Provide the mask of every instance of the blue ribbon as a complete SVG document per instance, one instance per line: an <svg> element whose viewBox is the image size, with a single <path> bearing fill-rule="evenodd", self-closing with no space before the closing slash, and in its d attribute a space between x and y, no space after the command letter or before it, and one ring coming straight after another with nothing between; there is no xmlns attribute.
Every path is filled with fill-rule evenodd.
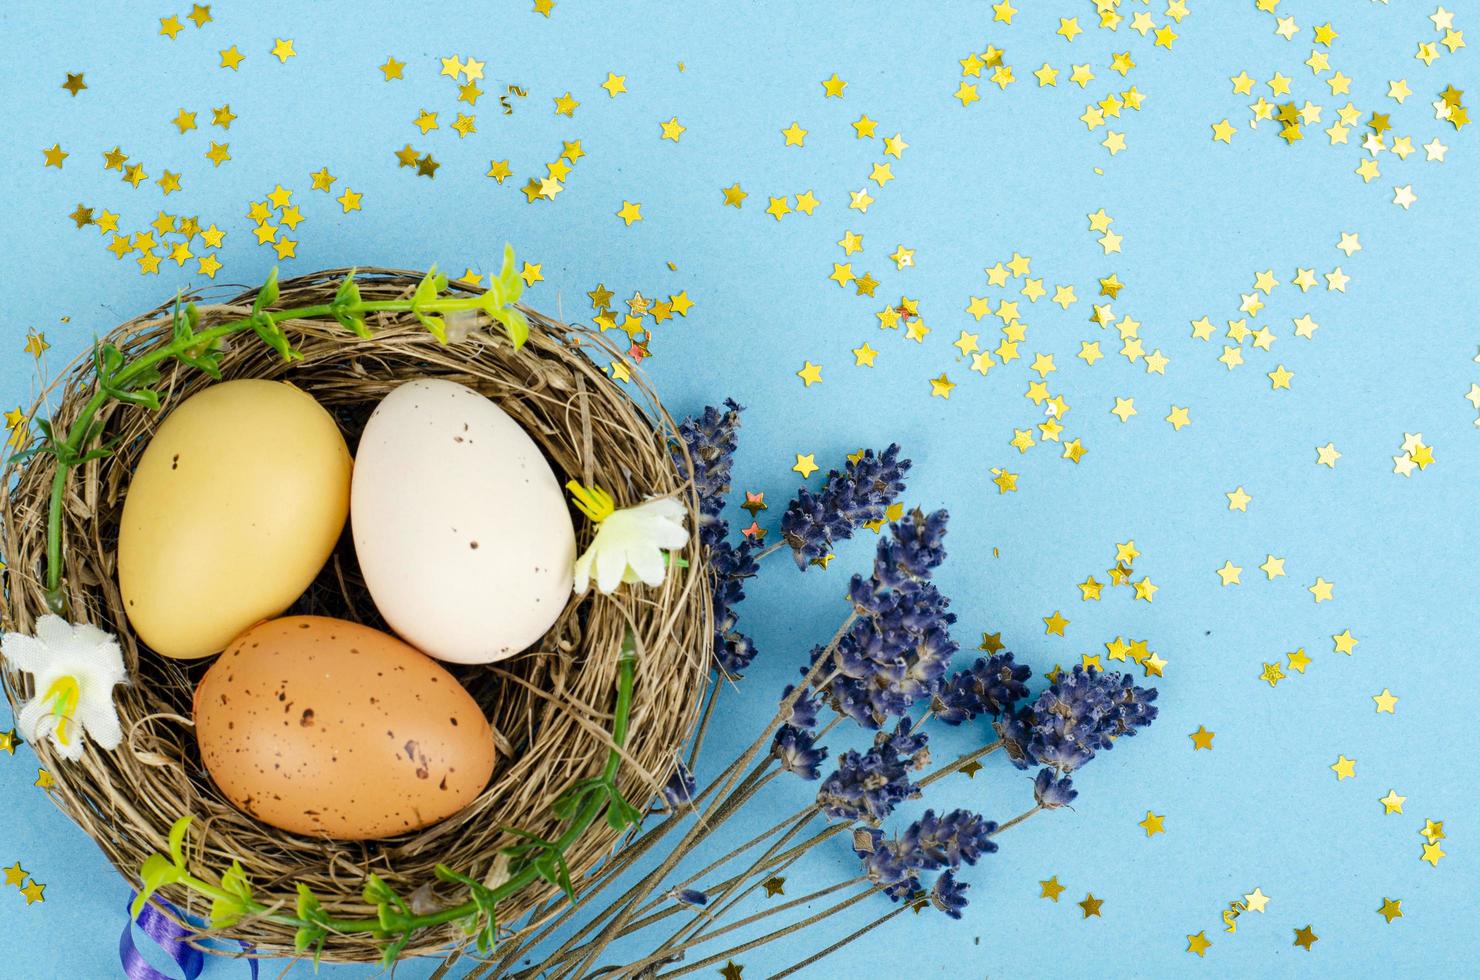
<svg viewBox="0 0 1480 980"><path fill-rule="evenodd" d="M132 927L136 923L175 963L183 973L183 980L197 980L204 967L204 956L201 950L186 941L187 930L155 907L154 902L159 902L179 919L200 925L196 920L187 916L171 903L157 897L144 904L138 917L127 921L121 934L119 948L122 967L127 980L175 980L148 963L135 944ZM256 958L248 958L252 980L258 980L258 966ZM253 948L250 944L237 940L244 951L251 952ZM130 907L135 896L130 894Z"/></svg>

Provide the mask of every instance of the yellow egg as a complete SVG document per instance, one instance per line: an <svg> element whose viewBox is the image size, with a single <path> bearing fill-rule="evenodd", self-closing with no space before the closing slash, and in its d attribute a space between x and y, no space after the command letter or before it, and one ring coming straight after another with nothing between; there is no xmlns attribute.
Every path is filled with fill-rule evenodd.
<svg viewBox="0 0 1480 980"><path fill-rule="evenodd" d="M294 616L261 623L234 640L205 674L196 690L194 716L202 760L219 789L239 808L262 822L296 833L349 840L373 839L416 830L452 815L476 798L489 781L495 759L491 728L476 702L440 664L390 635L356 623L324 617Z"/></svg>
<svg viewBox="0 0 1480 980"><path fill-rule="evenodd" d="M263 380L237 380L214 385L185 400L167 416L140 458L128 491L118 532L118 584L131 626L143 642L165 656L188 659L216 654L247 627L282 612L302 594L331 554L347 518L352 461L336 422L314 398L289 384Z"/></svg>

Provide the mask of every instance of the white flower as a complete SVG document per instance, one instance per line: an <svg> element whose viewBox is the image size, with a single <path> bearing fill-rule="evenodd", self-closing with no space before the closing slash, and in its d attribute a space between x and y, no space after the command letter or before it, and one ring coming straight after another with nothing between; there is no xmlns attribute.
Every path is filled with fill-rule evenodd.
<svg viewBox="0 0 1480 980"><path fill-rule="evenodd" d="M580 594L588 588L594 566L596 586L600 592L610 594L623 582L632 583L641 581L650 586L659 586L663 581L668 567L663 551L681 548L690 539L685 527L686 508L677 499L667 497L648 500L635 506L613 511L600 520L596 536L589 547L575 562L573 590Z"/></svg>
<svg viewBox="0 0 1480 980"><path fill-rule="evenodd" d="M35 637L7 631L0 640L0 651L13 667L33 675L36 696L22 707L16 721L23 735L32 742L49 736L63 758L74 761L82 757L84 735L90 736L102 749L115 749L122 740L122 731L112 699L112 687L128 680L117 638L89 624L70 624L56 615L46 615L37 622Z"/></svg>

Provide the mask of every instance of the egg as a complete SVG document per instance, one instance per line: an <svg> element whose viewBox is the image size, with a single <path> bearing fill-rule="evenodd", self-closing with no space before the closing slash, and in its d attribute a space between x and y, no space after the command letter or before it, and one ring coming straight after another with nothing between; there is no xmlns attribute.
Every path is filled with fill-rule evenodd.
<svg viewBox="0 0 1480 980"><path fill-rule="evenodd" d="M204 675L195 692L194 719L202 761L220 790L241 810L264 823L295 833L348 840L381 838L429 826L461 810L484 789L493 770L495 754L490 726L476 702L441 665L391 635L359 624L325 617L292 616L261 623L236 638Z"/></svg>
<svg viewBox="0 0 1480 980"><path fill-rule="evenodd" d="M380 614L396 633L427 654L452 663L489 663L517 654L537 641L558 618L571 594L575 551L574 529L560 483L538 446L515 420L482 394L446 379L408 381L387 395L369 417L358 446L351 498L351 527L362 576Z"/></svg>
<svg viewBox="0 0 1480 980"><path fill-rule="evenodd" d="M128 489L121 518L117 548L119 585L128 620L139 638L162 655L188 659L216 654L248 626L286 610L311 583L336 545L348 514L352 459L335 420L312 396L287 383L255 379L229 381L211 386L183 401L167 415L141 456Z"/></svg>

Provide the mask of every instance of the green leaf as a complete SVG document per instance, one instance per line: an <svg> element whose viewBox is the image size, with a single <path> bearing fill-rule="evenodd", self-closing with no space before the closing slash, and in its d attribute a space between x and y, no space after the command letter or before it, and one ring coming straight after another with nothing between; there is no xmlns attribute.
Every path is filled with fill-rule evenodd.
<svg viewBox="0 0 1480 980"><path fill-rule="evenodd" d="M185 859L183 851L183 844L189 827L193 820L193 816L187 814L173 823L168 835L168 849L175 866L183 871L185 867Z"/></svg>
<svg viewBox="0 0 1480 980"><path fill-rule="evenodd" d="M214 899L210 911L210 921L212 928L223 928L236 923L250 910L251 896L251 887L244 870L238 861L234 859L229 869L222 876L220 886L232 897Z"/></svg>
<svg viewBox="0 0 1480 980"><path fill-rule="evenodd" d="M372 872L369 876L363 889L362 896L365 902L372 905L388 905L399 900L392 889L376 874Z"/></svg>
<svg viewBox="0 0 1480 980"><path fill-rule="evenodd" d="M247 901L251 901L251 889L249 880L238 860L233 859L231 866L221 879L221 885L223 889L240 898Z"/></svg>
<svg viewBox="0 0 1480 980"><path fill-rule="evenodd" d="M322 907L320 902L307 885L301 882L297 882L297 898L296 911L298 918L307 921L313 921L316 914L320 912Z"/></svg>
<svg viewBox="0 0 1480 980"><path fill-rule="evenodd" d="M439 273L434 264L416 287L410 302L410 309L417 318L440 343L446 344L446 327L445 320L437 314L425 311L424 307L434 302L447 285L447 277Z"/></svg>
<svg viewBox="0 0 1480 980"><path fill-rule="evenodd" d="M135 390L114 389L109 389L109 393L118 400L130 404L141 405L153 411L158 411L162 404L157 392L152 389L146 388Z"/></svg>
<svg viewBox="0 0 1480 980"><path fill-rule="evenodd" d="M132 917L137 918L149 898L160 888L181 880L185 874L184 869L172 863L164 855L152 854L144 861L140 869L141 888L130 908Z"/></svg>
<svg viewBox="0 0 1480 980"><path fill-rule="evenodd" d="M252 314L261 313L277 301L279 296L278 275L278 267L273 267L264 285L261 289L252 307Z"/></svg>
<svg viewBox="0 0 1480 980"><path fill-rule="evenodd" d="M176 354L179 360L202 371L215 380L221 380L222 376L216 352L202 353L193 353L187 350Z"/></svg>
<svg viewBox="0 0 1480 980"><path fill-rule="evenodd" d="M96 459L101 459L111 456L114 449L123 437L119 436L111 439L102 445L98 446L77 458L76 465L80 465Z"/></svg>
<svg viewBox="0 0 1480 980"><path fill-rule="evenodd" d="M302 360L302 354L293 348L281 328L268 313L256 313L250 319L251 325L259 337L282 356L285 361Z"/></svg>
<svg viewBox="0 0 1480 980"><path fill-rule="evenodd" d="M446 324L444 318L438 315L425 313L413 309L414 314L440 344L447 344Z"/></svg>
<svg viewBox="0 0 1480 980"><path fill-rule="evenodd" d="M508 307L495 316L504 327L505 331L516 350L520 349L527 340L530 332L530 326L528 320L522 312L512 307Z"/></svg>
<svg viewBox="0 0 1480 980"><path fill-rule="evenodd" d="M362 301L358 286L354 280L356 270L351 269L337 291L334 301L330 304L331 312L339 323L362 338L368 338L372 336L363 316L357 308Z"/></svg>

